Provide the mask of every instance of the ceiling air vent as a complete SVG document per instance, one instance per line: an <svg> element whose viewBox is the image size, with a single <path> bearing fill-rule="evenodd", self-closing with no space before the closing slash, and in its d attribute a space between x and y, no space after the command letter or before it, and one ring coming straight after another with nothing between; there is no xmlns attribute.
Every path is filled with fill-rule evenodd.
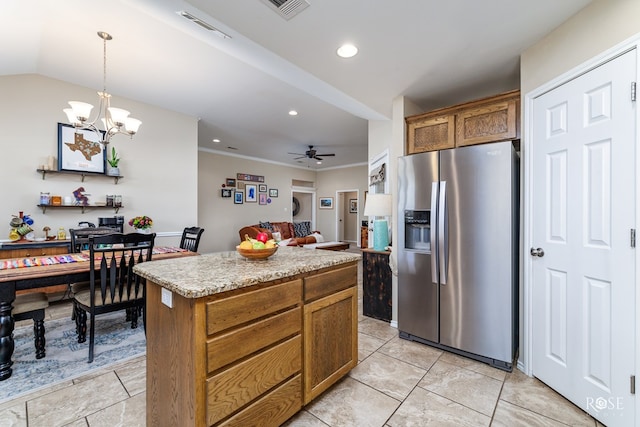
<svg viewBox="0 0 640 427"><path fill-rule="evenodd" d="M177 11L176 13L179 15L192 22L209 31L211 31L220 37L226 39L232 38L227 34L219 30L210 24L185 11Z"/></svg>
<svg viewBox="0 0 640 427"><path fill-rule="evenodd" d="M308 1L304 0L260 0L269 6L274 10L282 17L287 20L291 19L293 17L311 5Z"/></svg>

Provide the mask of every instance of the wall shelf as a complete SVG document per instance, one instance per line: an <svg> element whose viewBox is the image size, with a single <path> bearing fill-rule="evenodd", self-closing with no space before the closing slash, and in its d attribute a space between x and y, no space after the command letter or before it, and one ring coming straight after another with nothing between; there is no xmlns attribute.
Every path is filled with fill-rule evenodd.
<svg viewBox="0 0 640 427"><path fill-rule="evenodd" d="M98 209L113 209L117 215L120 208L124 206L113 207L115 206L97 205L46 205L38 204L37 206L42 209L43 215L48 208L61 209L59 208L66 209L80 209L84 215L85 210Z"/></svg>
<svg viewBox="0 0 640 427"><path fill-rule="evenodd" d="M102 177L113 178L116 185L120 179L125 177L120 175L118 176L113 176L104 174L96 173L90 173L78 171L63 171L53 170L37 169L37 173L38 172L42 174L42 179L45 180L46 174L58 174L81 175L81 181L84 182L86 176L93 176Z"/></svg>

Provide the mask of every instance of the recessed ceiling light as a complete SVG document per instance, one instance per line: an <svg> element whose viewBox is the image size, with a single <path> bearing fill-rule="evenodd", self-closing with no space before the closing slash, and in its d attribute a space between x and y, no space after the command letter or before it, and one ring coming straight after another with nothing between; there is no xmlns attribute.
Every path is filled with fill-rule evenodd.
<svg viewBox="0 0 640 427"><path fill-rule="evenodd" d="M339 48L337 49L337 53L340 57L345 58L350 58L354 56L358 53L358 51L357 47L351 44L344 44Z"/></svg>
<svg viewBox="0 0 640 427"><path fill-rule="evenodd" d="M216 143L216 144L221 142L220 139L215 138L215 139L212 140L212 142Z"/></svg>
<svg viewBox="0 0 640 427"><path fill-rule="evenodd" d="M298 115L298 112L295 110L290 110L288 113L289 115L294 116Z"/></svg>

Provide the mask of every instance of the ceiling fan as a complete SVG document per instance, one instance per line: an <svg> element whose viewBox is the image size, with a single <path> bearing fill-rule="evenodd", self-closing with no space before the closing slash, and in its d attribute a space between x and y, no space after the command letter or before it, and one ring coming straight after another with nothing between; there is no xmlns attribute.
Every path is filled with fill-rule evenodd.
<svg viewBox="0 0 640 427"><path fill-rule="evenodd" d="M333 153L329 153L319 154L316 152L318 151L313 148L313 145L309 145L309 150L307 150L304 154L298 153L293 153L289 152L288 154L300 156L293 159L296 160L304 158L313 159L320 161L324 160L323 159L322 157L334 156L336 155Z"/></svg>

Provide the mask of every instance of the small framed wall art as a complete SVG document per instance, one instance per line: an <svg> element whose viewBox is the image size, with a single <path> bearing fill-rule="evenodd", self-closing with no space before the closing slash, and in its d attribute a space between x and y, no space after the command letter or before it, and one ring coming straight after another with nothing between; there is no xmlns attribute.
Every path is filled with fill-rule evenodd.
<svg viewBox="0 0 640 427"><path fill-rule="evenodd" d="M333 209L333 197L321 197L319 200L319 208L322 209Z"/></svg>
<svg viewBox="0 0 640 427"><path fill-rule="evenodd" d="M230 189L225 188L221 189L221 197L226 198L231 198L232 196L232 190Z"/></svg>
<svg viewBox="0 0 640 427"><path fill-rule="evenodd" d="M259 196L259 205L266 205L268 202L267 198L267 194L265 193L260 193Z"/></svg>
<svg viewBox="0 0 640 427"><path fill-rule="evenodd" d="M357 205L357 199L349 199L349 213L356 213L358 212Z"/></svg>
<svg viewBox="0 0 640 427"><path fill-rule="evenodd" d="M265 184L259 184L259 192L262 193L266 193L267 191L267 185Z"/></svg>
<svg viewBox="0 0 640 427"><path fill-rule="evenodd" d="M226 178L226 182L225 183L227 187L235 187L236 185L236 180L232 178Z"/></svg>
<svg viewBox="0 0 640 427"><path fill-rule="evenodd" d="M269 190L269 197L274 198L278 197L278 189L272 188L270 189Z"/></svg>
<svg viewBox="0 0 640 427"><path fill-rule="evenodd" d="M234 204L243 204L244 196L244 192L239 190L236 190L234 193Z"/></svg>
<svg viewBox="0 0 640 427"><path fill-rule="evenodd" d="M88 173L105 174L106 154L100 143L100 137L93 131L81 129L76 129L71 125L58 123L58 170L63 171L79 171Z"/></svg>
<svg viewBox="0 0 640 427"><path fill-rule="evenodd" d="M254 184L245 184L245 202L248 203L252 203L257 201L257 186Z"/></svg>

